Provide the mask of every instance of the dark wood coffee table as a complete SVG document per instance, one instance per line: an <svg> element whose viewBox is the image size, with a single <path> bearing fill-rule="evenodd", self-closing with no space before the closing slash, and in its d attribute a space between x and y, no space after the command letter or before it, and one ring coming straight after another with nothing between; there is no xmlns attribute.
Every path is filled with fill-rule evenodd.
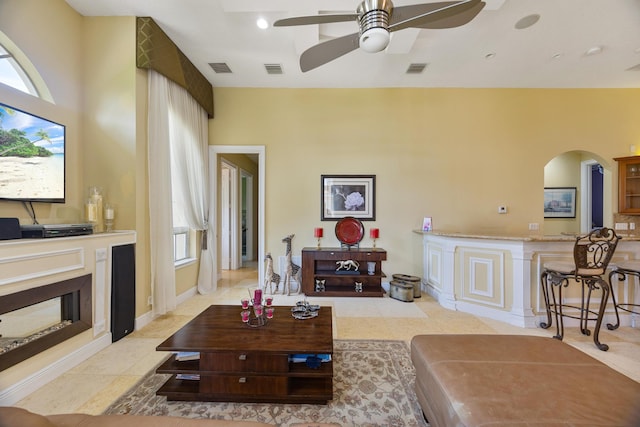
<svg viewBox="0 0 640 427"><path fill-rule="evenodd" d="M199 360L177 361L173 355L155 371L173 376L158 390L156 394L167 396L167 400L296 403L324 404L333 399L333 362L324 362L316 369L308 367L306 363L294 363L289 360L291 354L333 354L332 317L331 307L322 307L317 317L304 320L295 320L291 315L291 307L276 306L274 318L261 327L251 327L241 322L240 306L212 305L157 347L158 351L184 351L201 353ZM196 375L195 380L177 379L176 375Z"/></svg>

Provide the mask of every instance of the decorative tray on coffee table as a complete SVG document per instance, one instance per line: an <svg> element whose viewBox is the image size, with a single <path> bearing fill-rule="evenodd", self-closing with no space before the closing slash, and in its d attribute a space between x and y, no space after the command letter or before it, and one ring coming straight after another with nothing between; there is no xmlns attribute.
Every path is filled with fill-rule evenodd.
<svg viewBox="0 0 640 427"><path fill-rule="evenodd" d="M297 301L296 306L291 308L292 315L295 319L302 320L313 318L318 316L318 313L320 309L320 305L314 305L310 304L306 301Z"/></svg>

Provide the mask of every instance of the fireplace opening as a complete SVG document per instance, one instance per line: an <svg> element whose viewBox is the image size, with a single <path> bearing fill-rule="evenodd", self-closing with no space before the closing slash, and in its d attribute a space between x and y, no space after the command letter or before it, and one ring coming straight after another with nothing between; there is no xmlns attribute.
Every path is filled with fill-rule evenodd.
<svg viewBox="0 0 640 427"><path fill-rule="evenodd" d="M7 295L0 296L0 371L9 368L90 328L92 315L91 274Z"/></svg>

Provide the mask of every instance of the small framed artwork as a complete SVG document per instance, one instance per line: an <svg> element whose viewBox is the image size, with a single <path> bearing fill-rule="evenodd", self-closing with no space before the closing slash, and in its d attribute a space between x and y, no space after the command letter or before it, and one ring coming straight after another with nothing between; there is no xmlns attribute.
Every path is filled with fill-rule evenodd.
<svg viewBox="0 0 640 427"><path fill-rule="evenodd" d="M356 218L360 220L375 220L375 175L321 175L321 221L338 220L348 216Z"/></svg>
<svg viewBox="0 0 640 427"><path fill-rule="evenodd" d="M432 218L430 217L424 217L423 221L422 230L423 231L425 232L432 231Z"/></svg>
<svg viewBox="0 0 640 427"><path fill-rule="evenodd" d="M544 218L576 218L576 187L544 187Z"/></svg>

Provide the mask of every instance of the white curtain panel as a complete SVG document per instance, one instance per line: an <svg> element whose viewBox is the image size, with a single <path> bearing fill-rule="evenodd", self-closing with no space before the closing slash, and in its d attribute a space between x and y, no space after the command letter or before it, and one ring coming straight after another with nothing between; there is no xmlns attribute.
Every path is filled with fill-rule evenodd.
<svg viewBox="0 0 640 427"><path fill-rule="evenodd" d="M169 112L169 96L168 79L154 71L150 70L148 84L149 91L148 124L148 165L149 183L150 241L151 286L153 299L153 310L154 316L164 314L176 308L176 295L173 240L172 195L170 168L171 164L170 147Z"/></svg>
<svg viewBox="0 0 640 427"><path fill-rule="evenodd" d="M214 253L208 219L209 210L208 141L208 117L206 112L185 89L169 80L169 107L172 111L169 124L172 169L172 181L174 198L177 204L182 207L190 228L203 232L203 242L200 254L200 269L198 277L198 291L203 294L210 293L217 287L213 277L213 257Z"/></svg>
<svg viewBox="0 0 640 427"><path fill-rule="evenodd" d="M150 178L150 195L170 215L170 232L167 239L155 239L160 245L170 245L160 251L165 261L162 271L154 270L157 274L168 275L168 268L172 269L172 284L155 281L162 289L153 288L155 302L156 292L162 295L172 291L173 308L175 308L175 273L173 269L173 249L171 207L172 197L182 207L189 227L203 232L200 254L200 266L197 285L199 294L208 294L216 289L213 267L214 263L214 247L213 234L209 228L210 202L209 198L208 153L208 117L206 112L185 89L154 71L150 71L149 86L150 105L149 120L149 134L151 142L152 131L157 133L154 137L167 139L168 154L163 152L163 156L168 156L169 165L166 158L158 159L156 174L162 174L162 186L152 186L153 182ZM169 305L158 301L167 310L172 310ZM151 209L151 216L158 214L159 210ZM150 177L152 167L150 142ZM156 123L152 126L152 115ZM168 297L163 297L163 301L168 301ZM170 185L165 184L168 178ZM164 195L156 197L160 192ZM170 253L170 259L165 257Z"/></svg>

